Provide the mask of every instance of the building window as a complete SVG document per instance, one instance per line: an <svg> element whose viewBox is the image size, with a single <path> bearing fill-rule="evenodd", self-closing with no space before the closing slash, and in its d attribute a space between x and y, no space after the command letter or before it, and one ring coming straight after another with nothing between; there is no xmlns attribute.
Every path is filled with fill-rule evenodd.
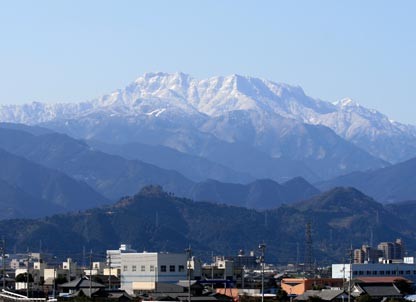
<svg viewBox="0 0 416 302"><path fill-rule="evenodd" d="M150 265L150 272L154 272L154 265Z"/></svg>
<svg viewBox="0 0 416 302"><path fill-rule="evenodd" d="M161 272L166 272L167 270L166 269L166 265L161 265Z"/></svg>
<svg viewBox="0 0 416 302"><path fill-rule="evenodd" d="M179 273L180 272L184 272L185 270L184 265L179 265L178 268Z"/></svg>
<svg viewBox="0 0 416 302"><path fill-rule="evenodd" d="M380 275L384 275L385 272L384 271L380 271Z"/></svg>
<svg viewBox="0 0 416 302"><path fill-rule="evenodd" d="M145 272L145 265L141 265L141 271L144 272Z"/></svg>
<svg viewBox="0 0 416 302"><path fill-rule="evenodd" d="M357 275L357 271L353 271L353 275Z"/></svg>
<svg viewBox="0 0 416 302"><path fill-rule="evenodd" d="M377 275L377 271L373 271L372 273L373 275Z"/></svg>
<svg viewBox="0 0 416 302"><path fill-rule="evenodd" d="M132 271L135 272L137 268L136 265L133 265L132 267Z"/></svg>
<svg viewBox="0 0 416 302"><path fill-rule="evenodd" d="M128 268L126 264L125 266L124 264L123 269L124 272L128 271Z"/></svg>
<svg viewBox="0 0 416 302"><path fill-rule="evenodd" d="M411 271L409 269L407 272L406 270L406 275L410 275L411 273Z"/></svg>
<svg viewBox="0 0 416 302"><path fill-rule="evenodd" d="M363 275L364 273L364 271L359 271L359 275Z"/></svg>
<svg viewBox="0 0 416 302"><path fill-rule="evenodd" d="M371 275L371 271L366 271L366 275Z"/></svg>
<svg viewBox="0 0 416 302"><path fill-rule="evenodd" d="M399 272L399 275L403 275L403 271L401 269Z"/></svg>
<svg viewBox="0 0 416 302"><path fill-rule="evenodd" d="M386 275L390 275L391 274L390 271L386 271Z"/></svg>
<svg viewBox="0 0 416 302"><path fill-rule="evenodd" d="M170 273L171 272L175 272L175 265L170 265L169 268Z"/></svg>

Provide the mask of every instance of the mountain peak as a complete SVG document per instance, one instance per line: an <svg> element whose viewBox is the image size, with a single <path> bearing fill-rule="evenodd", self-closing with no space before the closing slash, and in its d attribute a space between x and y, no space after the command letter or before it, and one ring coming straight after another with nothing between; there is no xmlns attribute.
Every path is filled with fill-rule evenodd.
<svg viewBox="0 0 416 302"><path fill-rule="evenodd" d="M352 187L336 187L328 191L322 193L316 196L311 199L296 204L296 207L300 208L303 210L308 210L318 208L324 209L327 211L338 211L341 209L347 209L352 212L369 211L376 209L381 209L382 205L360 191Z"/></svg>
<svg viewBox="0 0 416 302"><path fill-rule="evenodd" d="M35 103L23 105L0 106L0 121L31 124L53 125L63 131L84 132L90 137L103 131L97 130L98 124L106 128L109 124L104 120L109 117L113 123L129 126L141 124L141 136L168 126L168 129L185 130L194 133L205 136L208 134L226 142L234 142L238 140L256 147L261 145L273 157L289 156L297 160L297 155L287 154L280 140L265 138L269 134L274 136L278 135L283 137L299 128L301 123L315 126L320 125L330 128L339 136L376 157L392 162L402 161L412 157L416 151L416 127L393 123L375 110L367 109L351 99L346 98L334 104L307 96L301 88L256 77L234 74L203 79L196 79L182 72L169 73L163 72L150 72L144 74L124 88L89 102L65 104L49 104ZM327 156L328 152L318 148L307 151L317 157ZM180 146L176 143L168 142L169 146L175 145L180 151L195 150L194 146ZM67 126L69 119L74 125L72 130L64 130ZM234 116L230 112L240 112L242 115ZM342 163L342 173L346 173L344 166ZM124 132L120 137L128 137ZM371 165L363 168L375 168ZM137 129L131 132L137 133Z"/></svg>
<svg viewBox="0 0 416 302"><path fill-rule="evenodd" d="M148 197L155 198L164 197L168 197L169 195L169 193L165 192L162 187L163 186L157 185L150 185L142 188L138 194L135 196Z"/></svg>
<svg viewBox="0 0 416 302"><path fill-rule="evenodd" d="M334 103L337 106L342 108L349 107L361 107L361 105L352 99L350 98L345 98L341 100Z"/></svg>

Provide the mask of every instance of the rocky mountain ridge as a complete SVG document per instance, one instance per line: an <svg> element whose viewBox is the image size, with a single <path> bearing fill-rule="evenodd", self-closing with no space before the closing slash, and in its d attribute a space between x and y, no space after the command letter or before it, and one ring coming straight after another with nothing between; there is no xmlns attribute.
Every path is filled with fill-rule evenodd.
<svg viewBox="0 0 416 302"><path fill-rule="evenodd" d="M306 117L322 116L334 112L335 105L307 97L301 88L255 78L233 75L226 77L215 77L205 80L196 80L185 74L148 73L139 78L125 88L89 102L74 104L46 104L36 103L19 106L0 106L0 120L41 125L77 138L101 140L110 143L125 143L138 142L153 145L163 145L191 155L201 157L225 166L241 173L252 173L253 178L271 178L277 181L284 181L292 177L301 176L311 181L326 179L353 171L379 168L389 164L342 138L329 128L318 123L305 123ZM268 170L272 165L276 168Z"/></svg>
<svg viewBox="0 0 416 302"><path fill-rule="evenodd" d="M416 127L392 121L386 116L375 110L366 108L348 98L334 103L327 102L307 96L301 88L248 76L232 75L224 77L220 76L202 80L197 80L184 73L146 73L124 88L94 100L75 104L45 104L37 102L20 106L16 105L0 105L0 121L21 123L54 125L59 121L84 120L84 128L86 123L99 124L104 119L122 117L128 119L139 119L151 125L155 125L154 119L158 120L157 124L166 126L173 125L183 128L196 128L214 135L219 139L229 142L240 141L243 132L245 140L258 145L263 145L261 132L276 131L276 126L285 132L293 130L294 121L314 125L322 125L328 127L344 139L351 142L375 156L391 162L396 162L408 159L416 155ZM282 151L275 147L265 149L274 157L282 156ZM222 131L224 123L229 127ZM87 132L84 136L92 134Z"/></svg>

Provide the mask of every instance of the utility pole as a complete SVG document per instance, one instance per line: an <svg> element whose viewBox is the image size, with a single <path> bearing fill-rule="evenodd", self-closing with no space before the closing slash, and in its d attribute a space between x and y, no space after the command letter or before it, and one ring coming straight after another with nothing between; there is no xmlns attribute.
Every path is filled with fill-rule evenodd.
<svg viewBox="0 0 416 302"><path fill-rule="evenodd" d="M108 256L109 272L109 276L108 280L109 286L109 290L111 290L111 276L112 278L111 269L111 254L109 255Z"/></svg>
<svg viewBox="0 0 416 302"><path fill-rule="evenodd" d="M187 254L187 264L188 282L188 302L191 302L191 259L192 251L190 245L185 251Z"/></svg>
<svg viewBox="0 0 416 302"><path fill-rule="evenodd" d="M214 255L212 250L211 255L212 260L211 269L211 282L214 278L214 265L215 261L214 260ZM211 283L211 289L213 292L214 288L214 283Z"/></svg>
<svg viewBox="0 0 416 302"><path fill-rule="evenodd" d="M52 294L54 300L55 298L55 294L56 278L56 266L54 263L54 270L53 285L53 289Z"/></svg>
<svg viewBox="0 0 416 302"><path fill-rule="evenodd" d="M312 273L313 269L312 268L312 260L313 248L312 237L311 224L309 221L306 225L305 236L305 264L309 273Z"/></svg>
<svg viewBox="0 0 416 302"><path fill-rule="evenodd" d="M352 267L353 253L352 246L352 242L350 247L349 254L349 274L348 291L348 302L351 302L351 291Z"/></svg>
<svg viewBox="0 0 416 302"><path fill-rule="evenodd" d="M245 279L244 281L245 277L245 264L242 269L242 289L244 294L244 290L245 284L244 283Z"/></svg>
<svg viewBox="0 0 416 302"><path fill-rule="evenodd" d="M82 255L82 264L83 268L86 268L86 255L85 246L83 246Z"/></svg>
<svg viewBox="0 0 416 302"><path fill-rule="evenodd" d="M27 260L27 280L26 278L27 284L27 296L29 299L29 279L30 281L29 276L29 264L30 258L30 254L28 251Z"/></svg>
<svg viewBox="0 0 416 302"><path fill-rule="evenodd" d="M296 271L297 273L299 269L300 253L299 242L297 242L296 245Z"/></svg>
<svg viewBox="0 0 416 302"><path fill-rule="evenodd" d="M2 239L2 246L1 250L2 254L2 271L3 284L2 286L4 291L6 287L5 272L5 251L6 245L4 237Z"/></svg>
<svg viewBox="0 0 416 302"><path fill-rule="evenodd" d="M92 290L92 248L90 251L90 262L89 279L89 291L90 297L92 300L92 292L91 294Z"/></svg>
<svg viewBox="0 0 416 302"><path fill-rule="evenodd" d="M264 262L265 252L266 247L265 243L261 243L263 244L259 244L259 249L261 250L261 254L260 263L262 268L261 279L261 287L262 295L261 302L264 302L264 270L265 260Z"/></svg>

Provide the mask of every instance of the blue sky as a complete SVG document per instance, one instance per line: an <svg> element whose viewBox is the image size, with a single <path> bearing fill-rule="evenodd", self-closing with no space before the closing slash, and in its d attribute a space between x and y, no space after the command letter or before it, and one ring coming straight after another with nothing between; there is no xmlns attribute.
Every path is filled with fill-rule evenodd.
<svg viewBox="0 0 416 302"><path fill-rule="evenodd" d="M307 94L328 101L349 97L368 107L375 108L399 121L416 124L414 93L416 86L416 1L230 1L195 1L64 1L0 1L0 104L24 103L34 101L67 102L88 100L124 86L145 72L154 71L182 71L198 78L235 73L256 76L303 87Z"/></svg>

